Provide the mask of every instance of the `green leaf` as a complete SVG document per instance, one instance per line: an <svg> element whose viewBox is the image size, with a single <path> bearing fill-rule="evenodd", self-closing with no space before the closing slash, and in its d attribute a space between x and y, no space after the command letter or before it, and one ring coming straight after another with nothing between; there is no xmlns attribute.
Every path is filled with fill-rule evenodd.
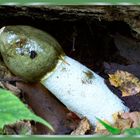
<svg viewBox="0 0 140 140"><path fill-rule="evenodd" d="M124 134L132 136L130 135L140 135L140 128L128 128L130 129L125 129L124 132Z"/></svg>
<svg viewBox="0 0 140 140"><path fill-rule="evenodd" d="M121 133L121 130L119 128L115 128L105 122L100 119L96 117L96 118L108 131L112 134L116 135Z"/></svg>
<svg viewBox="0 0 140 140"><path fill-rule="evenodd" d="M33 120L37 122L41 123L45 125L52 130L53 130L52 126L47 122L43 119L37 116L30 111L25 105L25 104L22 103L19 98L17 98L14 94L13 95L10 91L6 90L0 88L0 129L3 129L4 126L7 125L15 123L18 121L23 120Z"/></svg>

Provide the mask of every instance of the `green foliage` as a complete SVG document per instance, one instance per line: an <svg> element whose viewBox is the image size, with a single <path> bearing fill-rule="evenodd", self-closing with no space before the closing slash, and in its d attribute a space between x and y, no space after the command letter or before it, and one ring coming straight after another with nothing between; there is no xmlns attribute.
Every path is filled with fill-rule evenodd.
<svg viewBox="0 0 140 140"><path fill-rule="evenodd" d="M52 130L53 130L52 126L47 122L41 118L32 113L17 97L10 92L11 91L5 90L0 88L0 129L3 129L4 126L7 125L15 123L21 120L33 120L37 122L39 122L45 125Z"/></svg>
<svg viewBox="0 0 140 140"><path fill-rule="evenodd" d="M140 135L140 128L128 128L130 129L125 129L124 132L124 134L132 136L130 135Z"/></svg>
<svg viewBox="0 0 140 140"><path fill-rule="evenodd" d="M115 128L105 122L100 119L96 117L96 118L108 131L112 134L120 134L121 132L122 131L118 128ZM126 129L121 133L123 133L130 136L135 135L140 135L140 128L139 127L137 128L132 128Z"/></svg>
<svg viewBox="0 0 140 140"><path fill-rule="evenodd" d="M105 122L100 119L96 117L96 118L108 131L112 134L116 135L121 133L121 130L119 128L115 128Z"/></svg>

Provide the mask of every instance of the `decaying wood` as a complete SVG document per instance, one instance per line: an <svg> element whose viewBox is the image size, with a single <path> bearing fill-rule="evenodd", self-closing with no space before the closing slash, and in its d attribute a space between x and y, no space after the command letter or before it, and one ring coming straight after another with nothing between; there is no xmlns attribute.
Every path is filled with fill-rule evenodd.
<svg viewBox="0 0 140 140"><path fill-rule="evenodd" d="M14 17L12 18L19 17L25 17L38 20L55 21L75 21L83 19L86 20L91 21L96 20L103 21L101 20L110 21L123 21L127 23L135 32L136 30L138 37L140 33L140 6L49 6L45 5L47 6L0 6L0 18L1 20L5 18Z"/></svg>

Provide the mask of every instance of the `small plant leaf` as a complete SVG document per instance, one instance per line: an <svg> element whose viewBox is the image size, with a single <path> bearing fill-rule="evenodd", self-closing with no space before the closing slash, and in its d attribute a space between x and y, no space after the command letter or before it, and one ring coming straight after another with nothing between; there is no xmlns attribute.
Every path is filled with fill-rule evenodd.
<svg viewBox="0 0 140 140"><path fill-rule="evenodd" d="M21 120L33 120L37 122L41 123L45 125L50 129L53 130L52 126L47 122L43 119L39 117L30 111L26 106L26 105L21 102L20 99L18 99L15 95L10 92L11 91L5 90L0 88L0 129L3 129L4 126L7 125L15 123Z"/></svg>
<svg viewBox="0 0 140 140"><path fill-rule="evenodd" d="M96 118L108 131L112 134L116 135L121 133L121 130L119 128L115 128L105 122L100 119L96 117Z"/></svg>
<svg viewBox="0 0 140 140"><path fill-rule="evenodd" d="M125 129L124 132L124 134L131 136L132 135L140 135L140 128L128 128L130 129Z"/></svg>

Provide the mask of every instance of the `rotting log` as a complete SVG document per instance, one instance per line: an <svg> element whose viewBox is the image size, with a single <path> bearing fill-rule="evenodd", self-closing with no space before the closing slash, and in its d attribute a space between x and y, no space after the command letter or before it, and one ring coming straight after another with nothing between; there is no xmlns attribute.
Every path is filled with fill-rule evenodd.
<svg viewBox="0 0 140 140"><path fill-rule="evenodd" d="M39 6L0 6L0 20L3 22L2 20L5 20L5 18L11 18L11 17L15 19L15 18L20 17L39 20L54 21L71 21L86 20L91 21L96 20L103 21L101 20L110 21L123 21L127 23L132 29L134 31L136 31L135 37L138 38L139 38L140 30L140 6L50 6L44 5L46 6L41 6L37 5ZM21 24L20 21L16 21L16 22Z"/></svg>

